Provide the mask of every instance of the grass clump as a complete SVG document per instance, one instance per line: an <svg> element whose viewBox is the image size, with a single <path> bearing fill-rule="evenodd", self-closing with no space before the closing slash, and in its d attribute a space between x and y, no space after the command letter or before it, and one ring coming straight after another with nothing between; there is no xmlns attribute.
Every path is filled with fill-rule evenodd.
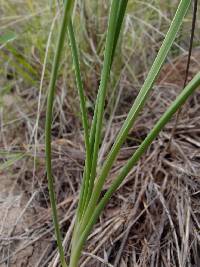
<svg viewBox="0 0 200 267"><path fill-rule="evenodd" d="M69 267L77 267L82 249L93 226L110 198L118 188L128 174L173 115L177 111L200 84L200 72L195 76L160 118L132 156L129 159L104 195L100 197L104 184L119 152L122 145L126 139L129 132L142 109L171 48L185 16L190 6L191 1L185 0L181 0L171 24L148 75L123 124L110 151L109 152L102 167L97 171L97 167L98 158L102 136L102 129L106 94L113 60L115 56L115 52L128 1L124 1L112 0L111 3L108 21L108 27L106 35L104 58L99 86L92 123L90 128L88 117L84 92L84 88L79 67L78 50L74 34L73 25L71 19L71 14L73 9L74 1L64 1L63 18L53 65L49 89L46 118L46 159L49 190L55 229L62 267L67 266L64 256L57 216L56 201L53 186L53 180L51 168L51 129L53 102L55 91L56 80L63 46L67 29L68 28L71 50L73 60L82 116L82 122L84 130L84 135L86 154L84 174L76 217L76 221L72 241Z"/></svg>
<svg viewBox="0 0 200 267"><path fill-rule="evenodd" d="M0 156L1 193L0 214L4 221L1 225L2 233L1 259L0 264L21 265L20 251L24 255L22 261L26 266L57 266L60 262L64 266L95 266L99 260L106 266L122 266L171 265L175 266L198 265L198 235L199 159L198 153L199 143L199 92L193 95L182 108L178 123L173 120L161 131L173 114L193 92L198 84L199 58L198 46L192 54L190 69L186 66L191 60L187 60L192 8L188 8L191 2L181 1L178 10L174 1L100 1L75 1L72 9L65 9L68 1L23 1L3 0L0 9L1 13L0 40L1 55L0 80L0 139L1 151ZM46 177L44 149L44 122L50 113L46 111L46 96L51 91L52 95L49 108L52 113L48 123L46 135L49 185L55 228L52 226ZM19 225L13 230L7 229L5 221ZM53 241L55 237L58 241L60 257ZM16 209L16 196L19 200L20 210ZM21 224L27 214L28 222ZM63 27L60 37L58 39L59 30ZM192 80L187 86L182 83ZM21 194L25 195L22 200L18 198ZM49 84L51 90L45 90ZM166 62L162 70L159 68ZM95 231L91 231L95 223ZM62 241L62 233L66 234ZM51 78L52 64L54 65Z"/></svg>

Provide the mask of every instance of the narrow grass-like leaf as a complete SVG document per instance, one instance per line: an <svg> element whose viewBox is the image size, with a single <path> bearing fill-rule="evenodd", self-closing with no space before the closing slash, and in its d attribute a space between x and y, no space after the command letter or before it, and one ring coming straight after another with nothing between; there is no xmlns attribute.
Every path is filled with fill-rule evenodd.
<svg viewBox="0 0 200 267"><path fill-rule="evenodd" d="M99 128L98 123L98 114L100 109L103 116L103 112L102 108L104 108L105 97L104 95L103 105L101 101L100 103L101 90L104 94L106 91L106 84L105 88L102 81L104 73L103 74L105 68L107 72L110 72L108 64L108 60L111 69L113 61L114 55L119 37L120 32L128 1L129 0L121 0L117 3L113 0L112 3L110 13L110 20L108 30L108 34L106 43L104 64L102 74L101 82L97 98L92 126L91 130L90 141L91 151L94 150L93 160L93 164L91 172L89 190L88 195L86 201L86 207L90 199L94 183L96 172L97 159L99 147L100 140L96 140L100 137L100 130L102 126L102 121Z"/></svg>
<svg viewBox="0 0 200 267"><path fill-rule="evenodd" d="M95 128L95 134L93 150L92 161L91 171L90 176L89 193L85 196L84 203L86 203L86 206L90 198L90 193L92 190L96 173L97 160L98 156L100 140L101 139L102 125L104 109L106 93L107 86L109 78L112 56L113 46L114 44L115 30L118 7L118 2L117 0L113 0L111 4L108 24L108 28L106 42L105 47L104 60L102 72L101 76L101 80L98 93L94 116L95 122L95 127L92 126L93 131Z"/></svg>
<svg viewBox="0 0 200 267"><path fill-rule="evenodd" d="M120 30L116 27L121 27L123 19L122 18L118 19L118 16L122 16L119 9L120 6L118 1L113 0L111 5L109 18L107 35L105 48L104 61L101 78L101 81L98 93L92 127L91 134L92 142L90 138L90 151L93 151L92 157L93 159L91 168L91 172L90 176L86 177L86 180L84 194L85 192L83 201L84 205L82 209L86 208L90 198L93 188L94 180L96 173L96 168L100 142L103 117L105 99L107 86L114 53L113 52L113 47L117 48L115 43L118 39ZM78 227L76 223L74 231L72 245L72 255L74 250L76 252L76 244L78 241L80 233L80 224ZM77 264L78 258L74 258L73 255L70 260L70 266L76 266ZM120 24L117 24L119 20ZM124 9L123 16L125 12ZM89 188L86 187L89 185Z"/></svg>
<svg viewBox="0 0 200 267"><path fill-rule="evenodd" d="M86 155L84 171L83 175L83 179L80 192L78 205L76 213L76 219L72 240L72 251L73 249L77 234L77 228L83 212L84 203L83 202L84 198L84 194L87 195L89 185L89 181L91 164L91 155L89 137L89 125L84 92L83 84L80 70L78 54L78 48L77 48L75 36L73 27L72 20L70 19L68 27L68 31L70 42L71 51L72 51L73 62L75 70L76 81L79 95L80 104L82 119L82 123L84 130L84 135L85 145Z"/></svg>
<svg viewBox="0 0 200 267"><path fill-rule="evenodd" d="M128 0L120 0L118 6L117 16L116 20L115 33L114 41L112 54L111 65L112 66L113 61L118 41L121 28L125 14L126 9L128 2ZM90 142L91 152L93 149L94 144L96 127L97 113L97 105L95 106L94 117L92 123L91 131L90 136ZM98 95L97 98L96 103L98 103Z"/></svg>
<svg viewBox="0 0 200 267"><path fill-rule="evenodd" d="M89 176L91 163L91 155L89 139L89 126L88 117L84 92L79 63L78 55L78 51L76 43L75 36L71 19L70 20L68 27L68 31L69 35L70 43L73 59L74 67L75 69L76 81L79 95L81 112L82 118L82 123L84 130L84 136L86 153L85 168L85 173L82 186L82 190L84 191L88 186L88 181L85 179ZM82 193L79 200L80 206L82 200L83 194Z"/></svg>
<svg viewBox="0 0 200 267"><path fill-rule="evenodd" d="M5 45L5 44L14 40L18 37L17 36L15 32L13 32L9 31L5 33L0 36L0 48Z"/></svg>
<svg viewBox="0 0 200 267"><path fill-rule="evenodd" d="M118 154L121 147L127 136L130 129L133 125L146 100L148 95L151 90L156 79L164 62L171 47L173 43L177 33L182 23L184 17L190 5L191 1L186 0L182 0L179 5L177 11L164 40L162 45L146 79L143 86L140 91L126 119L121 129L111 150L108 155L106 160L104 164L100 175L96 183L86 212L84 218L82 222L82 232L86 225L88 220L91 216L98 200L104 183L111 168Z"/></svg>
<svg viewBox="0 0 200 267"><path fill-rule="evenodd" d="M54 225L55 229L56 238L58 246L60 257L62 267L66 267L67 266L64 255L64 251L62 246L62 242L57 213L56 200L54 189L53 180L51 161L51 129L53 110L53 104L55 92L56 81L58 73L59 64L63 47L65 36L67 30L67 26L69 22L74 3L74 0L68 0L64 2L64 12L63 16L60 30L53 63L51 77L50 81L49 88L47 103L46 119L45 130L45 141L46 163L47 174L48 180L48 184L50 199Z"/></svg>
<svg viewBox="0 0 200 267"><path fill-rule="evenodd" d="M144 140L139 147L125 165L116 179L111 186L92 213L88 220L84 230L81 235L76 245L76 250L73 255L74 259L75 258L79 257L80 252L93 226L96 222L101 212L105 207L112 195L117 189L123 181L133 167L138 161L161 131L168 122L179 108L183 105L188 98L200 85L200 71L185 88L158 121L148 135Z"/></svg>
<svg viewBox="0 0 200 267"><path fill-rule="evenodd" d="M128 0L119 0L119 4L117 16L117 20L115 32L114 43L112 55L112 63L114 58L114 57L116 49L116 48L118 41L120 33L120 32L124 18L126 9L128 2Z"/></svg>
<svg viewBox="0 0 200 267"><path fill-rule="evenodd" d="M9 54L3 51L2 50L0 62L2 65L3 60L6 61L10 62L10 64L11 64L14 69L15 67L16 73L20 75L21 78L22 76L24 80L30 82L28 83L34 84L35 82L35 81L32 76L32 75L29 74L26 69L25 69L17 62L17 58L13 57L10 61L10 57L11 58Z"/></svg>
<svg viewBox="0 0 200 267"><path fill-rule="evenodd" d="M16 163L18 161L25 157L27 155L24 153L12 153L14 154L10 154L8 158L4 163L0 164L0 171L4 170Z"/></svg>

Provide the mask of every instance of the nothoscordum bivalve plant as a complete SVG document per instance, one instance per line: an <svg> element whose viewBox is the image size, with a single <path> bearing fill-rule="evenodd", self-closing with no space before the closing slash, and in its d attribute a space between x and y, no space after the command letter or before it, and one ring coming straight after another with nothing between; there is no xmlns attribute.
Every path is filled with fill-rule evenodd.
<svg viewBox="0 0 200 267"><path fill-rule="evenodd" d="M54 191L51 161L51 129L53 110L53 103L55 92L55 88L59 67L60 59L67 31L70 44L74 67L82 117L82 123L84 131L84 137L86 154L82 185L80 191L79 201L76 214L76 219L71 244L70 260L69 267L77 267L82 250L87 238L99 216L113 194L156 137L173 115L184 103L200 84L200 72L194 77L161 117L147 136L120 171L118 176L114 180L109 188L101 198L102 189L122 145L145 103L149 94L152 89L158 75L179 30L185 16L191 4L191 0L181 0L179 4L175 15L147 77L124 122L117 136L113 145L100 169L97 165L101 139L101 132L103 121L105 99L112 65L119 36L128 2L128 0L112 0L109 13L104 55L100 84L97 95L92 125L89 124L83 85L79 64L77 43L75 37L71 15L75 1L71 0L65 0L63 6L62 22L60 26L60 31L54 59L49 87L47 105L45 133L46 141L46 165L47 171L49 192L51 204L56 237L62 267L68 266L66 262L62 245L62 240L58 221L56 205L56 199Z"/></svg>

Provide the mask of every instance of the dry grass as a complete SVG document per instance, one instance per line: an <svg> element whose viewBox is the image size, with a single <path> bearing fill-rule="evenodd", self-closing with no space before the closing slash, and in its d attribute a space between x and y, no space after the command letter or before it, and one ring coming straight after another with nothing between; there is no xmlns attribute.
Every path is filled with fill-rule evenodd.
<svg viewBox="0 0 200 267"><path fill-rule="evenodd" d="M116 193L103 213L88 241L81 259L81 266L148 267L169 267L173 266L186 267L200 267L200 201L200 153L200 95L198 91L186 104L182 110L175 133L171 141L171 133L175 122L171 121L153 144ZM44 76L43 89L40 100L41 105L38 110L38 93L39 83L30 85L27 81L20 81L20 74L12 76L13 67L9 65L3 69L8 77L3 76L2 84L13 83L9 93L2 96L3 105L0 109L1 130L0 135L0 158L5 167L0 169L1 184L0 189L0 266L58 267L58 257L52 223L45 170L44 153L44 111L45 95L44 90L48 83L48 78ZM83 169L84 155L84 146L78 111L77 97L73 87L73 77L69 69L66 78L62 72L58 85L53 128L53 165L56 182L60 223L62 227L65 251L69 251L69 244L71 236L77 199ZM181 89L186 65L186 47L176 56L170 57L169 63L166 64L148 104L145 108L141 117L132 131L119 156L107 182L107 187L153 125ZM101 164L117 133L136 94L151 61L152 55L147 55L145 48L142 57L148 59L144 63L128 45L131 39L127 38L127 46L123 50L129 52L129 61L126 60L126 55L123 51L121 60L116 66L116 70L126 62L115 90L107 102L103 146L101 153ZM82 68L90 66L84 78L89 98L88 103L92 115L93 101L95 93L92 89L98 82L98 70L101 65L101 54L92 59L91 55L97 47L90 28L86 30L89 35L82 52L83 56ZM193 54L190 77L200 68L199 62L200 50L196 49ZM34 66L38 66L38 82L42 71L43 62L37 52L30 55ZM143 40L148 39L150 34L155 33L150 39L154 45L152 51L156 50L155 42L160 38L160 34L154 32L155 26L149 30L144 31ZM128 15L125 30L131 35L132 18ZM138 64L142 61L144 65L130 71L134 58ZM154 19L147 18L148 25L154 25ZM47 62L46 76L50 67ZM134 16L140 15L139 8ZM37 118L39 118L36 137ZM111 83L116 82L114 75ZM90 67L95 62L95 68ZM159 32L163 29L160 24Z"/></svg>

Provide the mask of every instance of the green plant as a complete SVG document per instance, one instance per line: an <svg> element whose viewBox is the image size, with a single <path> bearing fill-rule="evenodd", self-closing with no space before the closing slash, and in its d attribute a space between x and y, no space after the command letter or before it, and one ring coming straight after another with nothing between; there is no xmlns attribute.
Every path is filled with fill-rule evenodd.
<svg viewBox="0 0 200 267"><path fill-rule="evenodd" d="M71 253L69 267L77 267L81 252L89 234L93 226L110 198L131 170L176 111L181 107L188 98L200 84L200 72L196 75L161 117L133 155L127 162L102 198L100 196L104 183L125 140L130 130L138 116L152 88L171 47L188 9L191 3L189 0L181 0L176 13L155 60L143 85L121 129L118 134L114 143L100 171L97 174L97 166L98 156L101 140L105 99L110 73L119 35L128 1L120 0L112 0L110 10L103 65L100 84L97 97L93 119L91 127L89 125L84 93L83 84L81 78L78 56L78 50L74 34L71 17L74 1L69 0L64 2L64 9L62 22L50 80L47 108L45 133L46 137L46 162L49 190L55 229L62 267L67 266L64 256L57 216L55 193L53 189L53 180L51 162L51 133L52 111L56 80L58 72L58 68L64 41L65 33L68 27L71 50L75 71L76 79L80 100L80 105L82 116L82 122L84 130L85 145L86 153L85 166L76 217L76 221L72 238Z"/></svg>

